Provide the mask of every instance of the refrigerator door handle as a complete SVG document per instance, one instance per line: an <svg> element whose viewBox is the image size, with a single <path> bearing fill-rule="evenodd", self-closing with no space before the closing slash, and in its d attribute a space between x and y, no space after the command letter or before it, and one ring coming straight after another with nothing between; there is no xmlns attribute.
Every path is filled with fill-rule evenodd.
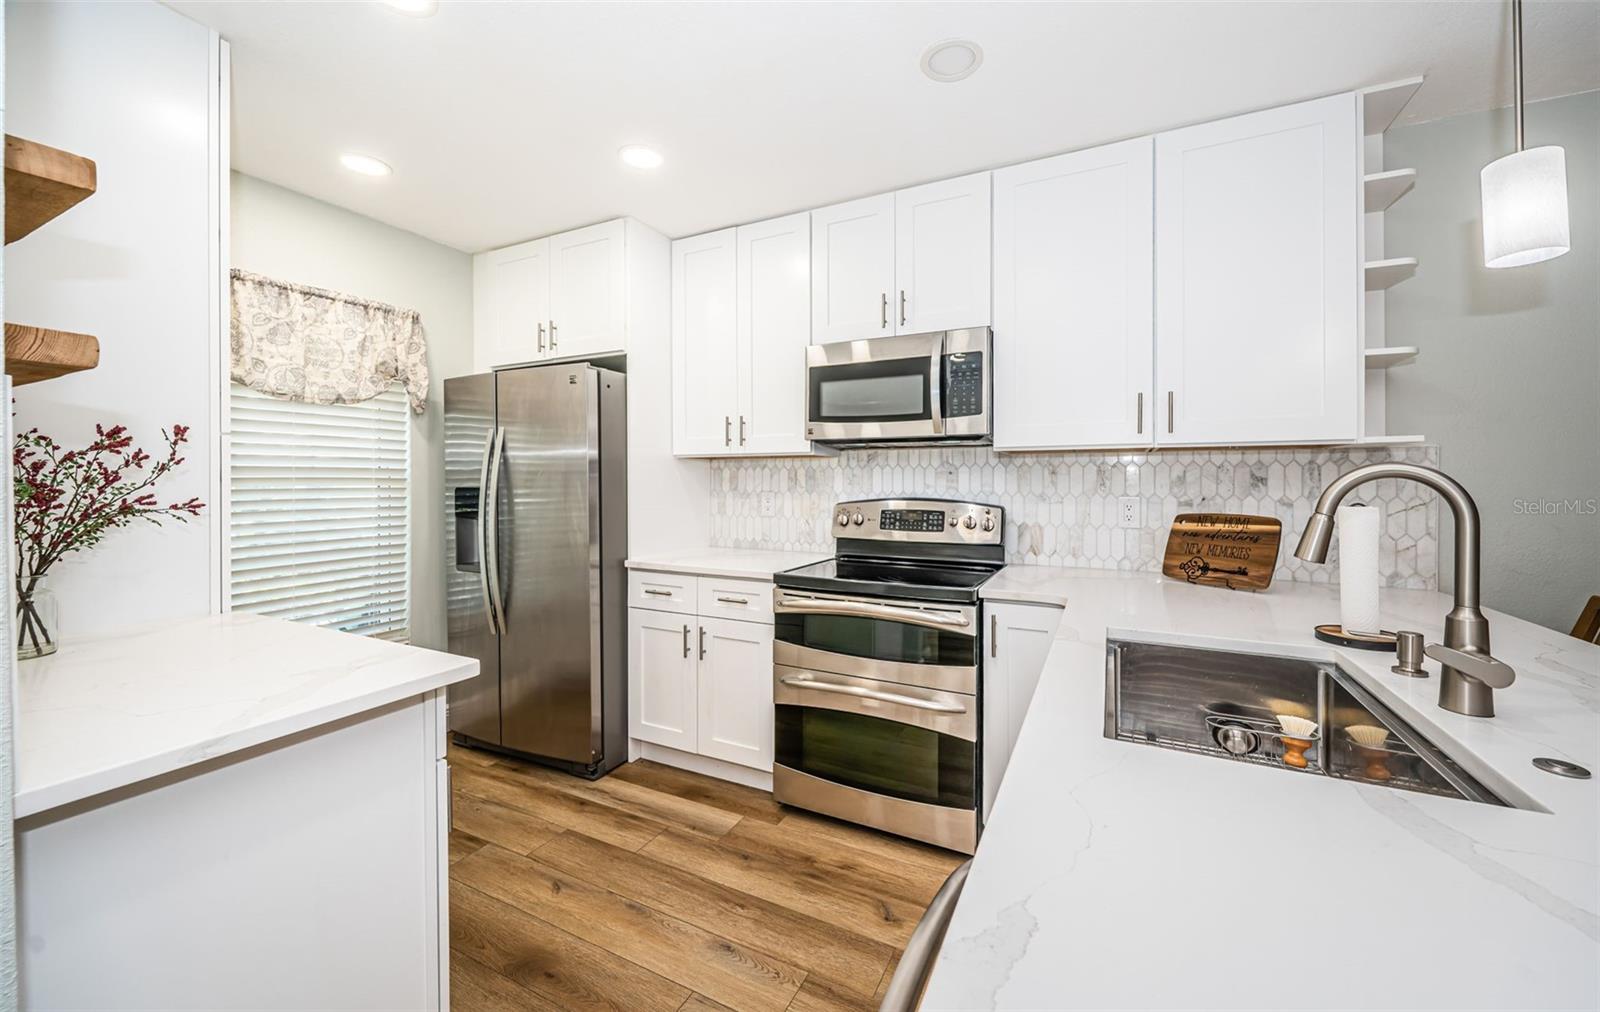
<svg viewBox="0 0 1600 1012"><path fill-rule="evenodd" d="M503 455L505 427L496 427L484 462L486 477L482 493L486 502L479 512L483 529L483 563L480 567L485 591L485 602L492 634L499 636L507 632L500 590L498 538L499 522L498 509L501 460Z"/></svg>

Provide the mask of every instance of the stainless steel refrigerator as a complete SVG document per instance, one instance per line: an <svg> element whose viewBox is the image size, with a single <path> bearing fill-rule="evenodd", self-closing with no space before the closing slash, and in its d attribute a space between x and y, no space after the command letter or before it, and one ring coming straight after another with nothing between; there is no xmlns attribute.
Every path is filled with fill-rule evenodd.
<svg viewBox="0 0 1600 1012"><path fill-rule="evenodd" d="M444 380L448 639L450 652L480 659L480 674L449 689L449 727L459 741L529 756L581 775L599 777L626 758L626 454L625 375L580 362L521 368Z"/></svg>

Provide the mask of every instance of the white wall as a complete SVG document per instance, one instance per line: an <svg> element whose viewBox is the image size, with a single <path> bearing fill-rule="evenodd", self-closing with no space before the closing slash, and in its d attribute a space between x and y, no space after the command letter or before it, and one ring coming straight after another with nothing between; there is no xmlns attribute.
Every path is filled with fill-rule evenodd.
<svg viewBox="0 0 1600 1012"><path fill-rule="evenodd" d="M1417 169L1417 186L1386 213L1386 254L1419 258L1417 275L1386 292L1388 343L1420 348L1416 362L1388 370L1388 431L1424 434L1440 447L1441 467L1462 482L1476 500L1483 521L1481 589L1484 604L1560 631L1570 630L1588 596L1600 592L1600 397L1600 97L1598 91L1528 104L1526 111L1527 146L1557 144L1565 147L1572 249L1567 255L1541 264L1491 271L1482 264L1479 171L1484 165L1514 149L1510 109L1465 115L1389 131L1384 140L1387 167ZM1452 584L1452 539L1445 519L1441 555L1444 586Z"/></svg>
<svg viewBox="0 0 1600 1012"><path fill-rule="evenodd" d="M88 442L96 422L128 424L139 445L153 450L162 429L178 422L192 427L187 463L157 491L164 500L210 499L213 440L210 366L213 226L208 122L214 90L210 64L217 44L209 30L156 3L139 0L122 3L7 4L7 128L11 133L87 156L97 161L98 190L91 198L5 250L9 320L97 335L102 350L98 369L17 389L16 426L37 426L67 446ZM64 560L51 573L61 610L60 631L66 639L105 634L155 621L204 614L210 609L212 508L186 526L138 526L113 532L102 545Z"/></svg>
<svg viewBox="0 0 1600 1012"><path fill-rule="evenodd" d="M12 585L11 552L7 550L0 559L0 1009L10 1010L17 1007L17 992L15 934L15 900L13 818L13 713L15 656L11 644ZM0 7L0 133L4 127L4 9ZM0 457L0 487L10 487L10 456ZM0 258L0 316L4 308L4 265ZM6 518L5 527L10 528L10 511L5 508L0 515ZM0 365L4 364L4 350L0 345ZM4 187L0 183L0 202L4 196ZM9 432L9 428L0 425L0 431Z"/></svg>
<svg viewBox="0 0 1600 1012"><path fill-rule="evenodd" d="M472 275L469 255L236 171L232 177L231 266L283 280L322 287L419 311L427 335L431 378L427 413L412 418L411 579L411 642L443 650L447 646L444 597L442 379L472 372Z"/></svg>

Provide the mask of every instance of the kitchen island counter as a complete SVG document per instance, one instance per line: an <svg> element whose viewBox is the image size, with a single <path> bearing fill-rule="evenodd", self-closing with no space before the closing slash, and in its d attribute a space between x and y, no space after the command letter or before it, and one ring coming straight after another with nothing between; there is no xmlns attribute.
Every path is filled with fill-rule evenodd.
<svg viewBox="0 0 1600 1012"><path fill-rule="evenodd" d="M1185 585L1154 575L1013 565L985 585L985 599L1065 604L1065 612L928 988L924 1009L1389 1007L1393 1008L1595 1008L1600 997L1600 780L1569 780L1535 770L1530 759L1547 755L1600 768L1600 648L1490 610L1494 655L1517 669L1516 684L1496 693L1497 718L1465 718L1437 707L1438 665L1429 660L1427 680L1391 675L1392 654L1338 648L1314 639L1312 626L1338 618L1336 589L1282 582L1259 594ZM1279 770L1103 737L1107 638L1140 639L1337 661L1397 714L1520 808L1504 808ZM1383 624L1440 639L1449 596L1425 591L1384 591Z"/></svg>

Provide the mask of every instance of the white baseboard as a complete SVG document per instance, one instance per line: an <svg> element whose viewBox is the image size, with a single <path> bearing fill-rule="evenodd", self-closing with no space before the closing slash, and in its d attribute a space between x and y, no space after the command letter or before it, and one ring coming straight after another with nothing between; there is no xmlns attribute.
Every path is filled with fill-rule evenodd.
<svg viewBox="0 0 1600 1012"><path fill-rule="evenodd" d="M772 774L768 771L763 771L713 758L698 755L635 739L630 739L629 746L630 757L646 759L704 775L770 792L772 787Z"/></svg>

